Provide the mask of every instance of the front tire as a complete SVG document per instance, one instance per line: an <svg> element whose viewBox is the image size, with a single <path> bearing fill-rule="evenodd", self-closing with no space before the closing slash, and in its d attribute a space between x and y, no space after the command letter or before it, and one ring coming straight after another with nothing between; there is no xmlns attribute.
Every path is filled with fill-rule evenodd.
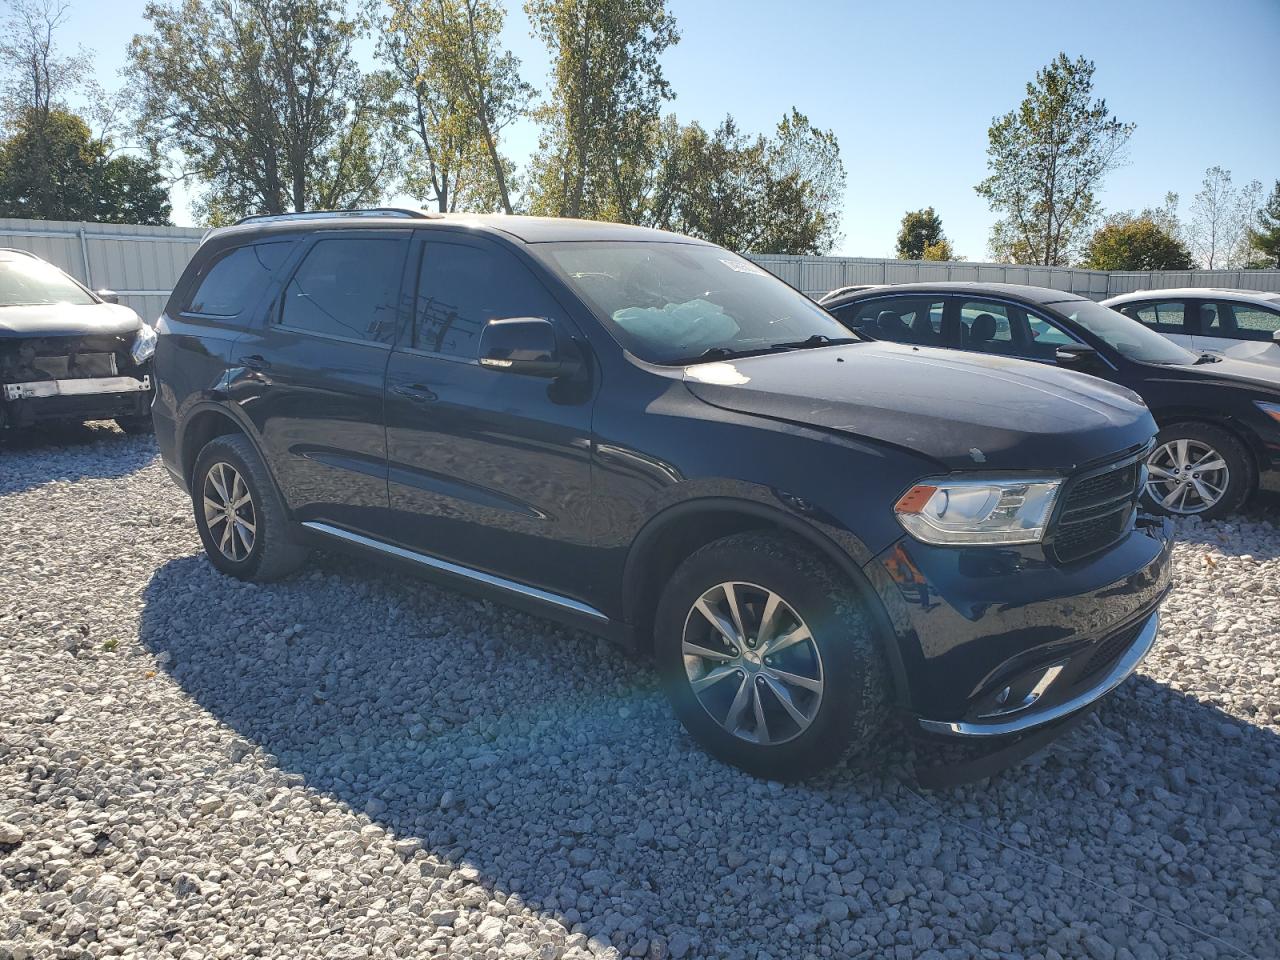
<svg viewBox="0 0 1280 960"><path fill-rule="evenodd" d="M197 528L208 558L219 571L244 580L269 581L281 578L295 571L305 562L308 551L298 542L265 464L248 438L241 434L217 436L199 452L193 472L191 490Z"/></svg>
<svg viewBox="0 0 1280 960"><path fill-rule="evenodd" d="M138 435L154 433L154 423L151 413L141 415L119 416L114 418L116 424L123 432L129 435Z"/></svg>
<svg viewBox="0 0 1280 960"><path fill-rule="evenodd" d="M1208 424L1190 421L1168 425L1158 432L1154 449L1147 462L1148 478L1144 491L1144 502L1157 512L1172 516L1197 516L1205 520L1214 520L1233 513L1241 507L1256 485L1257 471L1251 455L1242 442L1229 432Z"/></svg>
<svg viewBox="0 0 1280 960"><path fill-rule="evenodd" d="M708 753L760 777L782 780L801 779L830 767L852 755L869 754L886 717L888 697L887 674L873 638L870 618L848 579L818 554L789 538L765 533L744 533L718 540L698 550L675 571L662 596L655 621L655 655L664 687L682 724Z"/></svg>

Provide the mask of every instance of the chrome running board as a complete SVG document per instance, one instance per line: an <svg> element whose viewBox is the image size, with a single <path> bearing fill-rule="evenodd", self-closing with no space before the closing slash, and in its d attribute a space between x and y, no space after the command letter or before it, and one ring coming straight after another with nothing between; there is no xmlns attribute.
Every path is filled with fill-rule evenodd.
<svg viewBox="0 0 1280 960"><path fill-rule="evenodd" d="M321 522L309 521L301 523L304 527L321 534L361 546L438 571L450 574L592 618L604 622L610 619L599 610L570 598L428 555L397 546Z"/></svg>

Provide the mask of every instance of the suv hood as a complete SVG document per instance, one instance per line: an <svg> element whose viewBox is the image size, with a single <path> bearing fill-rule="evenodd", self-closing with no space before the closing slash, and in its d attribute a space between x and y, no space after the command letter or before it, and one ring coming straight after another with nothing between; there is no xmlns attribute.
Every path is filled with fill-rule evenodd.
<svg viewBox="0 0 1280 960"><path fill-rule="evenodd" d="M924 454L952 469L1068 471L1146 443L1157 428L1137 393L1093 377L1027 361L881 342L847 345L694 365L685 369L685 385L701 400L721 408L872 439Z"/></svg>
<svg viewBox="0 0 1280 960"><path fill-rule="evenodd" d="M137 314L125 305L96 303L83 305L71 304L49 304L25 306L0 306L0 339L13 339L52 336L75 336L95 334L126 334L138 329L142 322Z"/></svg>

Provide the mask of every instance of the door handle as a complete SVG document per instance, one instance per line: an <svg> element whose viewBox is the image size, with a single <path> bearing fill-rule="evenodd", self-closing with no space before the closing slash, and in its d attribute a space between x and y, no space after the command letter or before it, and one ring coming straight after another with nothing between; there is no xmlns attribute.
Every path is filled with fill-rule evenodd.
<svg viewBox="0 0 1280 960"><path fill-rule="evenodd" d="M239 364L247 369L256 370L262 370L270 368L270 362L260 355L250 355L239 358Z"/></svg>
<svg viewBox="0 0 1280 960"><path fill-rule="evenodd" d="M437 395L424 385L420 384L405 385L401 384L391 388L396 395L417 403L425 403L434 401L438 399Z"/></svg>

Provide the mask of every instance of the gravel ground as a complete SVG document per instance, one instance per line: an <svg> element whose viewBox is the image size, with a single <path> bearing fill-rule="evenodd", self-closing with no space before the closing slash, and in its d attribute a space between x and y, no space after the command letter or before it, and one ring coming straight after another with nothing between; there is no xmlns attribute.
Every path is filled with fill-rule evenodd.
<svg viewBox="0 0 1280 960"><path fill-rule="evenodd" d="M844 771L801 787L761 783L698 754L666 709L651 670L590 637L346 558L320 555L301 576L265 589L218 576L200 554L187 503L156 460L153 443L98 427L0 449L0 959L8 957L827 957L1280 957L1280 532L1272 505L1235 523L1184 524L1177 550L1178 584L1152 658L1095 718L1034 759L990 782L934 793L913 786L905 753L873 773Z"/></svg>

